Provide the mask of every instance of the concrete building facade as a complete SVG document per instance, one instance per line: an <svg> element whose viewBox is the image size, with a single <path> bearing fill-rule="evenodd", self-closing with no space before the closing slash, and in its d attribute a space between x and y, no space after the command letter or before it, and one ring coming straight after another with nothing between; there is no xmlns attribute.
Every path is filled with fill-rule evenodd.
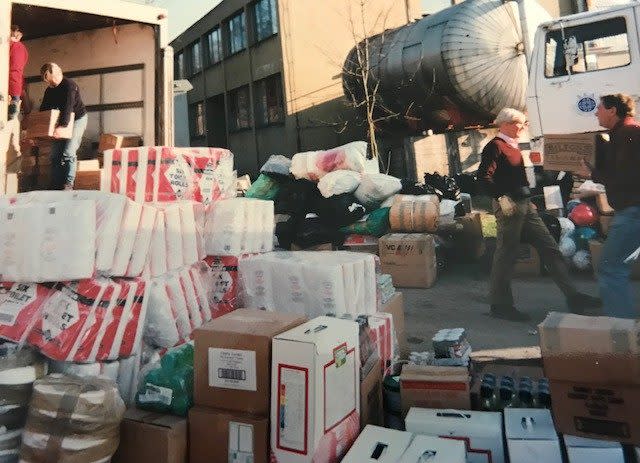
<svg viewBox="0 0 640 463"><path fill-rule="evenodd" d="M296 152L329 148L358 139L364 139L364 128L353 123L354 112L343 95L341 73L345 58L360 37L400 26L421 17L420 0L367 0L363 16L359 2L339 0L224 0L173 41L176 79L188 79L194 87L187 95L189 112L190 142L192 146L202 145L227 147L234 152L238 173L256 174L269 155L282 154L290 156Z"/></svg>

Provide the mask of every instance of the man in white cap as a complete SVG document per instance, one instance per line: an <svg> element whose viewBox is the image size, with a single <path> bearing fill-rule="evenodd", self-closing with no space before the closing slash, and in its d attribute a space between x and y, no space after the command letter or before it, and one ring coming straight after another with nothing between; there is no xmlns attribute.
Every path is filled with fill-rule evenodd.
<svg viewBox="0 0 640 463"><path fill-rule="evenodd" d="M490 292L491 316L514 321L526 321L531 317L515 309L511 287L511 280L521 241L528 242L536 248L554 281L565 295L569 309L575 313L584 313L585 310L600 307L602 301L591 296L579 293L570 279L568 268L556 243L530 200L531 194L518 141L527 125L526 116L520 111L510 108L504 108L498 115L494 123L499 127L499 134L484 147L480 166L477 175L478 179L493 198L493 207L497 223L497 241L491 274Z"/></svg>

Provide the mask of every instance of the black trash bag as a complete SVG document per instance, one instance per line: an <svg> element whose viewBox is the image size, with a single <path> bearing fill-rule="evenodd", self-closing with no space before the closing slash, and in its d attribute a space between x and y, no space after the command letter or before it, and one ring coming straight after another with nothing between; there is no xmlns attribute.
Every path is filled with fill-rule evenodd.
<svg viewBox="0 0 640 463"><path fill-rule="evenodd" d="M292 180L281 184L280 192L274 206L276 214L287 214L295 216L301 220L307 215L307 213L312 211L311 206L316 192L318 192L316 183L305 180Z"/></svg>
<svg viewBox="0 0 640 463"><path fill-rule="evenodd" d="M401 179L401 183L402 187L399 194L406 195L412 195L416 196L425 195L435 195L436 193L435 189L429 185L420 184L410 179Z"/></svg>
<svg viewBox="0 0 640 463"><path fill-rule="evenodd" d="M472 196L476 196L479 192L476 175L477 174L464 173L453 176L462 193L466 193Z"/></svg>
<svg viewBox="0 0 640 463"><path fill-rule="evenodd" d="M424 174L424 181L425 185L431 185L435 190L440 199L447 199L457 201L460 197L460 189L454 179L448 176L443 176L436 172L435 174L427 173Z"/></svg>
<svg viewBox="0 0 640 463"><path fill-rule="evenodd" d="M366 215L366 208L358 202L354 195L349 193L345 194L331 196L330 198L324 198L319 191L314 198L312 207L322 222L331 227L336 229L356 222Z"/></svg>
<svg viewBox="0 0 640 463"><path fill-rule="evenodd" d="M545 225L554 239L559 243L562 229L559 221L557 217L551 214L545 213L541 213L540 215Z"/></svg>
<svg viewBox="0 0 640 463"><path fill-rule="evenodd" d="M299 223L302 221L295 216L287 214L275 214L275 234L278 240L279 247L286 249L290 249L292 244L295 240Z"/></svg>
<svg viewBox="0 0 640 463"><path fill-rule="evenodd" d="M336 246L342 245L344 241L344 234L340 232L335 228L330 226L325 223L318 217L304 219L298 226L294 242L303 249L322 244L331 243Z"/></svg>

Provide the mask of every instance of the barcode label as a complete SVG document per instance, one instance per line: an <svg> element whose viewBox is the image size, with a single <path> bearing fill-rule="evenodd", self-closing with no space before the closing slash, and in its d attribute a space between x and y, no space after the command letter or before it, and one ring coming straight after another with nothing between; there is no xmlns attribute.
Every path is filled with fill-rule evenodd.
<svg viewBox="0 0 640 463"><path fill-rule="evenodd" d="M246 371L242 370L226 369L218 369L218 378L227 379L238 380L242 380L242 381L246 380Z"/></svg>
<svg viewBox="0 0 640 463"><path fill-rule="evenodd" d="M216 348L209 348L208 354L209 380L209 386L220 388L251 391L257 391L256 364L256 352L252 351Z"/></svg>

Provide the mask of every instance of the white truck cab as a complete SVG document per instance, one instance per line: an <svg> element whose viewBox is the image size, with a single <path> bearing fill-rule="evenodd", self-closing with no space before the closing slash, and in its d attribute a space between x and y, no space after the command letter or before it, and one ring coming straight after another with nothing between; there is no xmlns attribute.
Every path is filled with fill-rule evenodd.
<svg viewBox="0 0 640 463"><path fill-rule="evenodd" d="M601 11L594 11L567 16L541 24L536 31L530 67L527 104L530 124L531 150L531 161L537 165L542 165L544 149L544 135L592 132L603 130L598 124L595 113L601 95L625 92L638 100L640 96L640 46L638 32L640 3L633 3Z"/></svg>

